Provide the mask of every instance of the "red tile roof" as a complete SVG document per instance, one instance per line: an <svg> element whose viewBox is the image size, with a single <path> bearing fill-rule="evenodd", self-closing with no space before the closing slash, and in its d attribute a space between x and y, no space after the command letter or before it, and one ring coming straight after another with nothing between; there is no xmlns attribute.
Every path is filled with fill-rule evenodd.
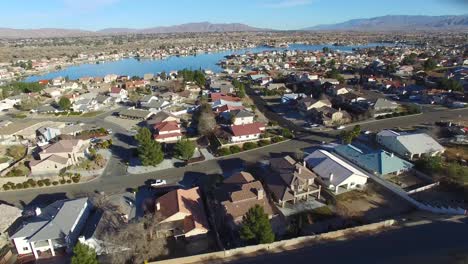
<svg viewBox="0 0 468 264"><path fill-rule="evenodd" d="M116 87L112 87L110 91L111 93L115 94L119 94L121 92L122 88Z"/></svg>
<svg viewBox="0 0 468 264"><path fill-rule="evenodd" d="M260 122L254 122L254 123L242 125L234 125L230 127L230 128L232 132L233 136L243 136L248 135L259 134L263 131L265 130L265 124Z"/></svg>
<svg viewBox="0 0 468 264"><path fill-rule="evenodd" d="M220 106L215 109L215 111L219 113L227 111L241 110L246 108L243 106L233 106L226 104L221 106Z"/></svg>
<svg viewBox="0 0 468 264"><path fill-rule="evenodd" d="M211 93L210 96L213 102L214 101L222 99L226 101L238 102L242 100L241 99L237 97L233 96L229 96L221 93Z"/></svg>
<svg viewBox="0 0 468 264"><path fill-rule="evenodd" d="M162 132L177 131L175 130L180 131L180 128L177 122L175 121L164 121L166 122L161 122L154 125L154 129L159 132Z"/></svg>

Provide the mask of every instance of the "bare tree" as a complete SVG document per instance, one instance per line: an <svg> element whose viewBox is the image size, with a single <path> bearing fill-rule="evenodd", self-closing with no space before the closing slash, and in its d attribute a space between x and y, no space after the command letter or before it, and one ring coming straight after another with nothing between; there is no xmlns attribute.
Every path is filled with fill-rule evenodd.
<svg viewBox="0 0 468 264"><path fill-rule="evenodd" d="M144 217L144 218L137 222L130 223L121 227L118 231L106 233L104 240L109 247L108 252L112 252L109 256L111 263L121 264L128 263L142 263L146 260L152 260L162 255L167 254L166 239L160 239L153 236L154 230L156 224L151 214Z"/></svg>

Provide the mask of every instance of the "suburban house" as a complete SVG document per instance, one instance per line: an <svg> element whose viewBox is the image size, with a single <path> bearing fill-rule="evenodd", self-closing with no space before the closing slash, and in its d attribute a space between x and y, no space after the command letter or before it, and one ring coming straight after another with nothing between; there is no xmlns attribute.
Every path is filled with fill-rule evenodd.
<svg viewBox="0 0 468 264"><path fill-rule="evenodd" d="M271 90L277 90L282 89L287 90L285 83L270 83L266 85L266 89Z"/></svg>
<svg viewBox="0 0 468 264"><path fill-rule="evenodd" d="M291 104L297 101L298 99L306 97L306 95L301 93L290 93L288 94L284 94L281 98L281 103L284 104Z"/></svg>
<svg viewBox="0 0 468 264"><path fill-rule="evenodd" d="M308 167L320 177L327 188L328 188L336 194L342 193L347 190L363 187L367 182L368 176L363 172L356 168L352 165L333 154L325 150L316 150L305 158L305 161Z"/></svg>
<svg viewBox="0 0 468 264"><path fill-rule="evenodd" d="M208 233L209 229L207 218L199 187L195 187L187 190L179 189L172 191L156 199L155 204L155 216L158 222L157 233L157 237L165 237L169 236L191 238L195 238L198 236L202 236Z"/></svg>
<svg viewBox="0 0 468 264"><path fill-rule="evenodd" d="M34 216L24 220L22 227L14 233L11 237L19 255L28 255L33 254L35 259L39 259L43 253L47 253L55 256L57 251L64 250L67 252L71 252L86 221L91 210L91 205L87 198L80 198L78 199L57 201L44 208L36 208Z"/></svg>
<svg viewBox="0 0 468 264"><path fill-rule="evenodd" d="M150 111L154 112L161 111L166 108L170 106L172 104L165 100L152 100L146 104L144 104L141 106L143 109L147 109Z"/></svg>
<svg viewBox="0 0 468 264"><path fill-rule="evenodd" d="M212 108L216 108L224 105L228 105L232 106L239 107L243 105L241 99L237 97L233 96L231 96L219 93L211 93L210 96L210 98L212 102Z"/></svg>
<svg viewBox="0 0 468 264"><path fill-rule="evenodd" d="M146 119L146 125L150 128L154 127L156 124L164 122L175 122L180 123L180 118L168 112L164 111L160 111L155 114L151 116L147 121Z"/></svg>
<svg viewBox="0 0 468 264"><path fill-rule="evenodd" d="M304 97L298 101L297 107L301 114L306 115L308 114L310 110L315 109L321 108L326 106L331 108L332 104L329 100L325 98L321 99L315 99L312 97Z"/></svg>
<svg viewBox="0 0 468 264"><path fill-rule="evenodd" d="M411 160L414 158L419 158L424 155L431 156L435 156L441 154L445 151L445 148L438 143L438 142L428 135L424 133L408 133L404 132L400 133L390 130L383 130L377 134L376 141L390 151L407 158Z"/></svg>
<svg viewBox="0 0 468 264"><path fill-rule="evenodd" d="M231 125L229 128L231 133L230 137L230 141L234 143L253 140L259 139L261 134L265 131L265 124L260 122L254 122L254 123L239 125Z"/></svg>
<svg viewBox="0 0 468 264"><path fill-rule="evenodd" d="M69 140L61 140L55 143L45 146L41 147L39 152L39 156L40 160L30 160L29 165L30 169L33 176L40 176L59 173L58 172L62 169L67 167L78 163L80 158L84 158L86 150L88 145L85 141L78 139L73 139Z"/></svg>
<svg viewBox="0 0 468 264"><path fill-rule="evenodd" d="M86 112L95 111L99 110L100 107L96 100L94 98L92 99L81 99L77 100L73 103L72 108L74 112Z"/></svg>
<svg viewBox="0 0 468 264"><path fill-rule="evenodd" d="M211 90L216 93L229 94L234 93L235 90L233 84L232 86L231 82L219 80L216 80L211 82L210 87Z"/></svg>
<svg viewBox="0 0 468 264"><path fill-rule="evenodd" d="M248 210L256 205L263 207L265 213L272 219L273 214L273 210L268 200L261 182L255 180L251 174L247 172L240 172L224 180L223 184L217 188L214 192L216 211L220 223L225 223L233 229L236 229L241 222L243 217L247 212Z"/></svg>
<svg viewBox="0 0 468 264"><path fill-rule="evenodd" d="M37 139L38 145L42 145L46 144L53 139L61 135L61 129L58 127L45 126L38 128L36 132L37 134Z"/></svg>
<svg viewBox="0 0 468 264"><path fill-rule="evenodd" d="M158 97L154 95L150 94L151 95L146 95L141 98L138 102L139 102L140 107L146 107L146 105L147 105L153 101L157 101L158 99Z"/></svg>
<svg viewBox="0 0 468 264"><path fill-rule="evenodd" d="M230 112L230 116L232 119L232 124L235 125L241 125L253 123L255 115L252 113L246 110L242 109L243 110L234 110Z"/></svg>
<svg viewBox="0 0 468 264"><path fill-rule="evenodd" d="M270 168L273 173L265 176L265 181L274 201L281 207L285 207L287 203L295 204L301 201L311 199L320 199L321 186L317 182L317 175L310 170L302 163L295 160L289 156L270 159Z"/></svg>
<svg viewBox="0 0 468 264"><path fill-rule="evenodd" d="M398 103L382 98L378 98L380 99L377 99L373 106L374 112L374 117L382 115L390 114L394 112L399 107Z"/></svg>
<svg viewBox="0 0 468 264"><path fill-rule="evenodd" d="M13 99L7 98L1 101L0 102L0 111L8 110L13 109L15 105L19 104L22 101L19 99Z"/></svg>
<svg viewBox="0 0 468 264"><path fill-rule="evenodd" d="M349 93L349 92L348 88L342 86L338 86L334 85L327 90L328 94L333 95L331 96L336 96L345 94Z"/></svg>
<svg viewBox="0 0 468 264"><path fill-rule="evenodd" d="M354 164L371 173L378 175L384 175L393 174L397 175L403 172L410 170L414 165L392 154L382 150L374 151L368 151L363 148L359 148L356 146L350 144L348 145L340 145L333 150L339 155L343 157Z"/></svg>
<svg viewBox="0 0 468 264"><path fill-rule="evenodd" d="M327 106L323 106L323 107L311 109L310 114L312 118L316 123L321 124L325 126L332 126L344 124L351 122L351 116L345 111L340 109L338 110Z"/></svg>
<svg viewBox="0 0 468 264"><path fill-rule="evenodd" d="M120 102L126 100L128 97L128 91L122 88L118 87L112 87L109 92L109 96L115 98L116 103L117 102Z"/></svg>
<svg viewBox="0 0 468 264"><path fill-rule="evenodd" d="M124 109L118 112L119 117L122 118L129 119L142 120L146 120L151 117L155 113L145 110L136 109L132 108L128 108L130 109Z"/></svg>
<svg viewBox="0 0 468 264"><path fill-rule="evenodd" d="M47 87L49 88L45 88L43 91L44 94L52 98L57 98L61 96L62 95L62 91L60 89L52 87Z"/></svg>
<svg viewBox="0 0 468 264"><path fill-rule="evenodd" d="M155 130L154 139L157 141L163 143L172 143L177 141L181 139L182 137L182 133L180 125L177 121L163 121L165 122L161 122L154 125L154 132Z"/></svg>

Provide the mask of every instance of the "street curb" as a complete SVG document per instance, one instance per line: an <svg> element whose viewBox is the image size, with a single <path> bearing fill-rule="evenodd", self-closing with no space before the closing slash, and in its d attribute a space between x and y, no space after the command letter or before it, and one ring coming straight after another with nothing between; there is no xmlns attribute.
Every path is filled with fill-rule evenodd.
<svg viewBox="0 0 468 264"><path fill-rule="evenodd" d="M222 159L236 155L242 154L244 153L253 151L265 148L287 142L293 140L294 138L293 139L289 139L279 142L270 144L265 146L259 147L253 149L240 152L239 153L231 154L225 156L215 157L212 159L205 160L197 162L192 163L187 165L181 168L186 168L191 166L194 165L200 164L209 161L214 160L218 160ZM138 175L147 173L151 173L152 172L136 173L138 174L129 173L127 169L127 173L130 175ZM167 168L155 171L154 172L167 170L169 169L173 169L176 167L171 167L173 168Z"/></svg>

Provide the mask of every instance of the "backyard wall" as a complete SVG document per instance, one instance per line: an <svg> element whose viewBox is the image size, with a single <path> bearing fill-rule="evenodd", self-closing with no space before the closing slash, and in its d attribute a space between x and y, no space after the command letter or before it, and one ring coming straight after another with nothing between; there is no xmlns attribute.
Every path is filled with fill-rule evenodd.
<svg viewBox="0 0 468 264"><path fill-rule="evenodd" d="M233 249L198 255L180 258L150 262L153 264L178 264L199 263L210 260L220 260L231 257L251 254L257 252L263 254L267 251L285 250L285 248L305 244L303 243L319 242L322 240L332 240L354 234L359 233L378 230L379 229L395 225L396 221L392 219L367 225L340 230L317 235L300 237L292 239L275 242L268 244L264 244Z"/></svg>

